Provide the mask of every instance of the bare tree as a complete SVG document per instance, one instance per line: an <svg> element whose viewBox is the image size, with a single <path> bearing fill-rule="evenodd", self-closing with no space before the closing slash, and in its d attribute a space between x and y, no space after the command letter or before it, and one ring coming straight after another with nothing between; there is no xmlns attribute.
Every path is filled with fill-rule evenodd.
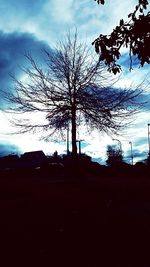
<svg viewBox="0 0 150 267"><path fill-rule="evenodd" d="M116 133L123 127L128 120L130 116L137 112L140 106L136 98L141 94L141 90L137 89L133 90L129 89L117 89L113 87L114 81L109 74L103 64L99 61L94 60L90 51L84 43L79 43L76 32L72 38L69 33L64 42L60 42L58 47L52 52L44 51L45 59L45 65L42 66L34 60L32 56L28 54L26 56L30 63L31 67L23 69L24 78L21 80L14 79L14 92L5 94L5 97L11 104L10 112L15 112L15 116L13 122L19 128L21 133L31 131L33 132L40 129L46 131L46 135L50 137L54 133L65 130L71 124L72 140L72 152L74 156L77 153L76 138L77 127L81 124L87 125L91 129L97 129L102 132L111 133ZM38 111L44 114L45 120L33 122L33 114L36 113L39 119ZM17 120L16 116L25 115Z"/></svg>

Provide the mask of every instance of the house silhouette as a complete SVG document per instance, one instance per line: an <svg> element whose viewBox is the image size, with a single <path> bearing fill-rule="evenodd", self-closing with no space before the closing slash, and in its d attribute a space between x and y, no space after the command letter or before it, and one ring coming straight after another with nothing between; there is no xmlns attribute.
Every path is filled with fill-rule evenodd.
<svg viewBox="0 0 150 267"><path fill-rule="evenodd" d="M31 168L39 167L46 163L47 162L47 158L43 151L41 150L37 151L25 152L25 153L21 155L21 161L24 166L24 167Z"/></svg>

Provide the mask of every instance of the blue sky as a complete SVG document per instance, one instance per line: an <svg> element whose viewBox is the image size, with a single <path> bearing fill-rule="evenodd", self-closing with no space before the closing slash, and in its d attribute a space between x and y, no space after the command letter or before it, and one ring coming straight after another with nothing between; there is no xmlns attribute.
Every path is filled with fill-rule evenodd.
<svg viewBox="0 0 150 267"><path fill-rule="evenodd" d="M9 91L13 83L9 74L15 74L18 78L22 78L22 73L19 67L27 64L24 57L25 52L31 52L34 57L42 62L42 48L53 48L59 40L63 39L69 29L71 31L77 28L79 35L82 40L87 42L90 48L92 42L100 33L105 34L109 34L118 23L121 18L127 19L127 15L132 11L137 2L136 0L128 0L124 1L116 0L115 1L107 0L104 6L98 6L94 0L21 0L0 0L0 11L1 15L0 22L0 78L1 82L0 89ZM41 149L48 154L53 153L56 149L60 153L64 153L66 148L64 142L53 142L45 143L38 140L38 136L26 134L22 136L14 135L8 135L11 129L8 121L6 115L0 112L1 127L0 128L0 155L18 151L25 151ZM149 104L137 117L126 131L115 137L121 141L125 156L129 158L130 152L129 140L133 142L133 151L135 151L135 161L139 160L146 157L148 151L147 134L147 124L150 123L149 108ZM83 144L82 151L89 154L94 158L99 158L102 163L105 158L105 153L107 144L114 144L111 138L99 133L93 132L90 137L79 133L78 137L85 140ZM123 70L118 85L122 87L134 87L142 81L147 74L145 85L150 81L148 74L149 68L148 64L143 68L135 67L131 73L129 70L129 60L127 52L123 49L123 56L121 60ZM0 94L0 105L5 107L5 104ZM147 100L150 100L150 94L147 87Z"/></svg>

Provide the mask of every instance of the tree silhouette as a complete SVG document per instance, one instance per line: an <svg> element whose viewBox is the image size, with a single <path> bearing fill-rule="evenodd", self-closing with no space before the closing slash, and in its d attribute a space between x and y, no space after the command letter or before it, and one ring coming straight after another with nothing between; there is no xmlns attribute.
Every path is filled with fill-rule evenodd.
<svg viewBox="0 0 150 267"><path fill-rule="evenodd" d="M129 21L125 22L121 18L119 25L114 29L110 35L104 35L100 34L100 36L91 43L95 46L95 50L100 56L100 60L104 61L107 66L109 71L115 74L121 71L121 66L117 62L121 56L120 49L124 46L129 49L130 65L130 71L132 68L132 60L133 56L137 58L142 68L145 63L150 63L150 11L145 14L148 4L148 0L138 0L138 4L136 6L134 11L128 15ZM94 0L103 5L105 1Z"/></svg>
<svg viewBox="0 0 150 267"><path fill-rule="evenodd" d="M107 71L103 63L95 61L91 53L86 44L80 43L76 33L71 37L69 33L64 41L60 42L57 48L52 52L44 51L45 59L45 63L42 67L30 54L26 54L26 58L29 60L30 68L23 69L24 78L21 81L14 78L14 91L5 94L5 99L10 102L11 106L7 112L15 113L12 122L15 126L20 128L16 132L23 133L31 131L33 132L42 130L42 138L49 138L51 135L61 133L70 125L72 134L72 152L74 156L77 153L76 138L77 129L80 124L85 125L92 130L96 129L109 134L116 133L128 122L129 118L139 110L140 106L137 99L141 92L137 87L135 90L129 89L118 89L113 87L114 80ZM40 123L37 119L42 112L45 116ZM34 113L36 114L36 121L32 121ZM46 134L44 137L44 130Z"/></svg>
<svg viewBox="0 0 150 267"><path fill-rule="evenodd" d="M117 164L122 163L123 161L123 152L121 148L119 148L115 145L108 145L107 148L107 159L106 161L107 165L111 166Z"/></svg>

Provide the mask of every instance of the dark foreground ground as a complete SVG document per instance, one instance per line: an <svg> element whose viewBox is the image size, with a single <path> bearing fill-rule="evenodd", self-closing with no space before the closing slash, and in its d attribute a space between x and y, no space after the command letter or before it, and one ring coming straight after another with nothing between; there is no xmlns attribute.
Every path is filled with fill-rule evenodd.
<svg viewBox="0 0 150 267"><path fill-rule="evenodd" d="M105 175L79 172L75 169L66 174L61 171L52 172L50 171L23 171L17 172L13 171L1 172L0 187L0 266L73 266L107 266L124 267L132 266L150 267L150 181L149 174L143 176L142 174L132 177L121 175Z"/></svg>

